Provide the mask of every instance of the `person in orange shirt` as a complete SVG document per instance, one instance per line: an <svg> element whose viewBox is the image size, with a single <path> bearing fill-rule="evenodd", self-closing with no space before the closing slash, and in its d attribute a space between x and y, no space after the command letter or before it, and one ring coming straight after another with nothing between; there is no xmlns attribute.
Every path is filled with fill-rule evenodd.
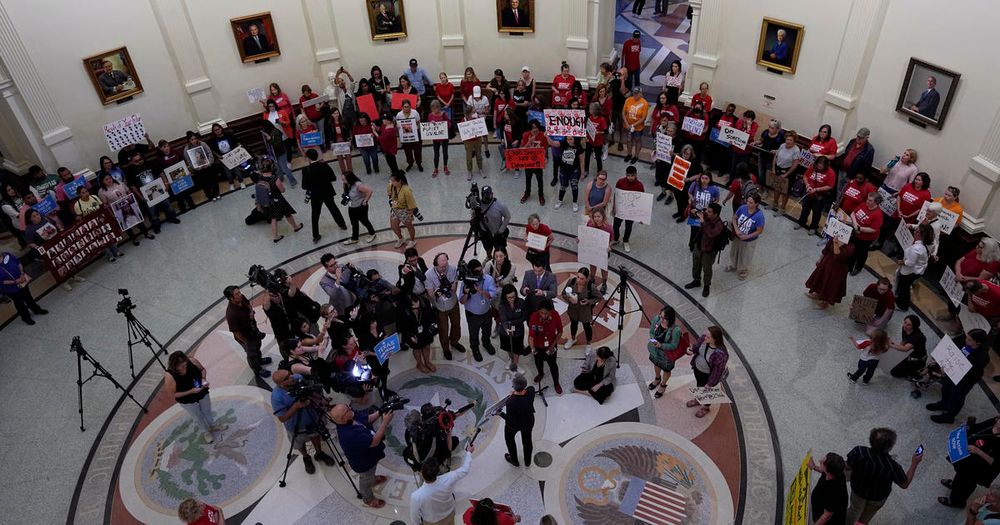
<svg viewBox="0 0 1000 525"><path fill-rule="evenodd" d="M953 186L949 186L941 197L934 198L932 202L937 202L941 203L943 208L959 215L955 225L956 229L960 226L964 215L964 209L959 201L960 189Z"/></svg>
<svg viewBox="0 0 1000 525"><path fill-rule="evenodd" d="M626 153L625 162L633 164L637 162L641 148L641 140L643 133L645 122L649 109L649 103L643 98L641 88L633 87L631 96L625 101L623 111L623 119L628 132L628 141Z"/></svg>

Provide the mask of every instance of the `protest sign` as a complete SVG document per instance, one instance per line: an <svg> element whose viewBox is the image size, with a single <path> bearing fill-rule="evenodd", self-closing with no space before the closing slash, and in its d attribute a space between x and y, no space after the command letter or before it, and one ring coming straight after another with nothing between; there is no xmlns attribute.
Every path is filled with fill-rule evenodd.
<svg viewBox="0 0 1000 525"><path fill-rule="evenodd" d="M306 101L301 104L302 108L311 107L329 101L329 96L324 94L313 98Z"/></svg>
<svg viewBox="0 0 1000 525"><path fill-rule="evenodd" d="M154 206L165 200L170 196L162 179L157 178L146 184L140 187L140 191L148 206Z"/></svg>
<svg viewBox="0 0 1000 525"><path fill-rule="evenodd" d="M812 152L807 149L802 149L800 153L800 163L804 168L808 168L812 166L815 161L815 156Z"/></svg>
<svg viewBox="0 0 1000 525"><path fill-rule="evenodd" d="M448 122L444 121L438 122L420 122L420 135L422 140L444 140L448 139Z"/></svg>
<svg viewBox="0 0 1000 525"><path fill-rule="evenodd" d="M322 134L318 131L314 131L300 134L301 145L306 147L313 146L322 146L323 142Z"/></svg>
<svg viewBox="0 0 1000 525"><path fill-rule="evenodd" d="M597 129L593 120L587 119L586 124L586 132L588 141L592 141L596 138L597 134Z"/></svg>
<svg viewBox="0 0 1000 525"><path fill-rule="evenodd" d="M811 470L809 466L812 455L811 450L807 453L801 464L795 477L791 482L785 502L784 525L808 525L809 521L809 514L808 509L810 501L811 481Z"/></svg>
<svg viewBox="0 0 1000 525"><path fill-rule="evenodd" d="M380 364L385 364L386 360L393 354L399 352L400 348L400 343L399 334L396 333L384 339L375 345L374 351Z"/></svg>
<svg viewBox="0 0 1000 525"><path fill-rule="evenodd" d="M145 142L145 136L146 132L140 115L136 113L109 123L104 125L103 130L109 148L112 152L116 152L125 147L134 144Z"/></svg>
<svg viewBox="0 0 1000 525"><path fill-rule="evenodd" d="M87 185L87 179L83 176L78 176L71 182L63 185L63 191L69 199L76 199L79 188Z"/></svg>
<svg viewBox="0 0 1000 525"><path fill-rule="evenodd" d="M539 251L544 251L547 243L547 237L533 232L527 232L527 240L526 244L527 248Z"/></svg>
<svg viewBox="0 0 1000 525"><path fill-rule="evenodd" d="M967 426L963 425L949 432L948 445L948 456L950 461L954 463L969 456L970 452L968 448L968 431Z"/></svg>
<svg viewBox="0 0 1000 525"><path fill-rule="evenodd" d="M358 148L370 147L374 147L374 139L373 134L367 133L365 134L361 134L355 135L355 141Z"/></svg>
<svg viewBox="0 0 1000 525"><path fill-rule="evenodd" d="M534 121L538 122L542 130L546 129L545 128L545 117L544 112L539 110L529 109L527 112L527 124L530 124L530 122ZM525 125L525 129L530 129L530 126Z"/></svg>
<svg viewBox="0 0 1000 525"><path fill-rule="evenodd" d="M587 118L584 110L564 109L544 109L544 126L546 135L551 136L563 136L584 137L586 134L586 126Z"/></svg>
<svg viewBox="0 0 1000 525"><path fill-rule="evenodd" d="M699 404L705 405L720 404L729 404L731 401L720 387L716 386L717 387L689 387L688 390Z"/></svg>
<svg viewBox="0 0 1000 525"><path fill-rule="evenodd" d="M660 132L657 132L656 139L656 147L655 160L667 162L670 162L674 151L673 140L670 136Z"/></svg>
<svg viewBox="0 0 1000 525"><path fill-rule="evenodd" d="M356 100L359 111L368 115L371 121L377 120L379 116L377 106L371 93L357 97Z"/></svg>
<svg viewBox="0 0 1000 525"><path fill-rule="evenodd" d="M939 283L942 288L946 293L950 301L957 306L961 304L964 291L962 284L956 281L956 277L954 272L949 266L945 266L942 276Z"/></svg>
<svg viewBox="0 0 1000 525"><path fill-rule="evenodd" d="M682 130L697 136L703 135L704 131L705 121L699 118L685 117L682 123Z"/></svg>
<svg viewBox="0 0 1000 525"><path fill-rule="evenodd" d="M651 224L652 207L654 199L653 194L644 192L614 189L614 217L624 220L630 220L645 224Z"/></svg>
<svg viewBox="0 0 1000 525"><path fill-rule="evenodd" d="M243 146L239 146L223 156L222 161L225 166L230 169L233 169L251 160L253 158Z"/></svg>
<svg viewBox="0 0 1000 525"><path fill-rule="evenodd" d="M480 117L475 119L458 123L458 127L460 135L462 141L466 141L485 136L489 134L484 117Z"/></svg>
<svg viewBox="0 0 1000 525"><path fill-rule="evenodd" d="M351 155L351 146L350 142L336 142L331 145L331 150L332 154L337 156L346 155L348 156Z"/></svg>
<svg viewBox="0 0 1000 525"><path fill-rule="evenodd" d="M404 101L409 101L411 107L415 111L419 110L419 95L412 94L391 93L391 108L395 110L401 110Z"/></svg>
<svg viewBox="0 0 1000 525"><path fill-rule="evenodd" d="M941 233L947 234L951 234L956 226L959 218L959 214L947 209L942 209L937 219L941 227ZM931 201L925 201L922 206L920 211L917 216L917 224L923 222Z"/></svg>
<svg viewBox="0 0 1000 525"><path fill-rule="evenodd" d="M709 140L718 144L722 146L727 147L730 145L728 141L726 136L721 133L719 127L713 127L709 134Z"/></svg>
<svg viewBox="0 0 1000 525"><path fill-rule="evenodd" d="M958 384L971 368L971 364L968 359L955 344L950 337L942 337L940 341L930 355L937 363L953 384ZM965 328L967 332L971 328Z"/></svg>
<svg viewBox="0 0 1000 525"><path fill-rule="evenodd" d="M401 143L408 143L419 142L419 129L416 118L399 118L396 122Z"/></svg>
<svg viewBox="0 0 1000 525"><path fill-rule="evenodd" d="M30 207L35 210L44 217L56 212L59 208L57 201L51 194L47 194L44 198L40 199L37 203Z"/></svg>
<svg viewBox="0 0 1000 525"><path fill-rule="evenodd" d="M849 225L843 222L831 215L827 219L824 231L824 234L831 238L835 238L839 240L844 244L849 244L851 236L853 232L853 228Z"/></svg>
<svg viewBox="0 0 1000 525"><path fill-rule="evenodd" d="M604 230L584 225L578 225L578 262L582 264L590 264L602 269L608 269L608 248L610 241L610 234Z"/></svg>
<svg viewBox="0 0 1000 525"><path fill-rule="evenodd" d="M963 330L966 332L977 328L989 333L992 328L988 320L980 314L968 310L968 308L963 308L959 310L958 317L962 325Z"/></svg>
<svg viewBox="0 0 1000 525"><path fill-rule="evenodd" d="M667 181L670 186L683 191L686 177L691 166L691 162L679 156L675 156L673 162L670 174Z"/></svg>
<svg viewBox="0 0 1000 525"><path fill-rule="evenodd" d="M143 216L134 194L130 193L118 200L111 203L111 209L118 223L119 228L123 232L143 222Z"/></svg>
<svg viewBox="0 0 1000 525"><path fill-rule="evenodd" d="M544 169L546 161L544 148L510 148L505 151L506 166L508 170L525 169Z"/></svg>
<svg viewBox="0 0 1000 525"><path fill-rule="evenodd" d="M740 149L745 149L750 139L749 134L734 127L730 126L726 126L720 129L720 134L733 146Z"/></svg>
<svg viewBox="0 0 1000 525"><path fill-rule="evenodd" d="M878 302L876 299L863 296L864 295L855 295L850 306L849 319L861 323L868 324L874 318Z"/></svg>
<svg viewBox="0 0 1000 525"><path fill-rule="evenodd" d="M59 284L64 281L93 259L100 256L107 247L117 244L122 232L108 207L102 207L97 210L82 217L72 226L64 230L44 243L38 250L47 269Z"/></svg>
<svg viewBox="0 0 1000 525"><path fill-rule="evenodd" d="M194 187L193 179L190 175L186 163L182 161L166 168L164 171L170 185L171 191L175 195Z"/></svg>
<svg viewBox="0 0 1000 525"><path fill-rule="evenodd" d="M913 245L914 239L905 221L900 221L895 233L895 237L901 248L904 250Z"/></svg>
<svg viewBox="0 0 1000 525"><path fill-rule="evenodd" d="M260 102L266 100L265 90L261 87L256 87L258 88L253 88L246 91L247 98L250 103L255 103Z"/></svg>
<svg viewBox="0 0 1000 525"><path fill-rule="evenodd" d="M880 186L877 191L883 196L883 200L880 206L887 219L895 213L897 208L897 201L895 196L883 187Z"/></svg>

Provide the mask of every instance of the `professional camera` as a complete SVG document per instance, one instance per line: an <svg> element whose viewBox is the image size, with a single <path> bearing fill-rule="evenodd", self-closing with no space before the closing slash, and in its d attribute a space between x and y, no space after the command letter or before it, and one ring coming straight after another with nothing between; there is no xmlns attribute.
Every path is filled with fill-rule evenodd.
<svg viewBox="0 0 1000 525"><path fill-rule="evenodd" d="M268 271L261 265L254 265L249 268L247 276L251 284L259 285L274 294L281 295L288 291L288 286L285 279L279 277Z"/></svg>
<svg viewBox="0 0 1000 525"><path fill-rule="evenodd" d="M476 275L470 270L466 261L460 260L457 266L457 273L460 281L463 282L466 290L472 290L479 281L480 277Z"/></svg>
<svg viewBox="0 0 1000 525"><path fill-rule="evenodd" d="M408 398L403 398L397 395L395 395L385 400L382 406L377 409L378 414L385 414L389 412L402 410L411 400Z"/></svg>
<svg viewBox="0 0 1000 525"><path fill-rule="evenodd" d="M419 210L419 208L414 208L412 212L413 216L419 221L424 221L424 217Z"/></svg>
<svg viewBox="0 0 1000 525"><path fill-rule="evenodd" d="M317 382L328 392L342 393L354 398L364 397L366 390L366 386L376 387L377 378L372 377L371 370L369 366L355 363L351 370L342 372L337 370L333 364L323 359L318 358L311 361L309 365Z"/></svg>
<svg viewBox="0 0 1000 525"><path fill-rule="evenodd" d="M474 209L479 208L482 202L481 194L478 186L476 182L472 182L470 189L470 192L467 196L465 200L465 207L470 210Z"/></svg>
<svg viewBox="0 0 1000 525"><path fill-rule="evenodd" d="M307 400L318 395L322 396L324 388L322 384L316 381L305 379L303 379L290 386L287 390L290 396L301 401Z"/></svg>
<svg viewBox="0 0 1000 525"><path fill-rule="evenodd" d="M122 288L118 289L118 293L123 297L117 304L116 308L116 312L120 314L125 314L134 310L135 306L132 302L127 289Z"/></svg>

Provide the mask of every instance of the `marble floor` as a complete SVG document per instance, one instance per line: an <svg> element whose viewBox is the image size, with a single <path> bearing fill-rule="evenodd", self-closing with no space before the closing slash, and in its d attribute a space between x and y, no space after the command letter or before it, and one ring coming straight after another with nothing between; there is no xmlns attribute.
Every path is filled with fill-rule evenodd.
<svg viewBox="0 0 1000 525"><path fill-rule="evenodd" d="M687 59L690 34L690 21L686 17L688 2L670 2L667 7L668 13L662 16L653 16L656 1L647 1L640 16L632 13L633 2L627 2L617 16L615 26L615 43L619 50L624 42L632 37L632 33L637 29L641 34L641 65L640 80L647 98L653 100L662 89L665 75L669 72L671 62L675 60L681 61L683 70L688 71Z"/></svg>
<svg viewBox="0 0 1000 525"><path fill-rule="evenodd" d="M85 280L70 291L55 287L42 301L51 313L32 327L16 321L0 331L0 397L6 401L0 407L0 473L6 481L2 509L22 522L69 523L132 523L137 519L104 513L120 488L121 443L140 451L149 422L106 381L96 380L84 386L85 432L81 432L76 396L76 365L68 341L78 334L88 350L121 382L130 382L124 320L115 311L119 288L128 288L138 307L136 314L162 342L171 340L167 350L198 348L218 336L220 290L227 284L244 282L248 266L289 264L301 279L315 278L311 271L323 251L347 251L344 246L317 249L305 230L274 245L263 227L242 224L251 204L249 191L240 191L185 215L181 225L166 225L155 241L146 241L116 265L95 263L82 272ZM718 270L709 299L687 296L675 286L689 281L688 228L669 219L674 207L656 203L652 225L636 225L629 256L617 251L611 261L638 268L635 284L653 295L649 301L674 303L691 327L718 322L742 358L733 364L746 375L731 378L727 388L760 392L758 409L741 410L754 400L738 396L731 416L741 458L734 462L721 461L711 445L699 442L695 419L678 419L660 439L699 443L691 457L708 454L729 486L733 510L746 509L740 523L774 523L777 503L806 453L841 452L866 442L869 428L886 425L900 432L896 453L905 467L912 450L922 443L928 451L909 490L895 490L874 523L957 523L962 511L943 508L934 500L944 492L937 479L951 475L943 454L949 428L929 422L923 400L910 398L911 386L879 371L869 386L852 385L843 375L856 365L855 350L847 345L847 336L859 333L843 304L822 312L805 296L803 284L819 254L816 238L792 229L792 221L770 215L748 281ZM422 174L411 172L411 184L427 221L420 231L448 238L450 222L467 217L462 205L468 187L459 169L449 178L430 179L430 157ZM359 523L390 523L392 516L368 514L336 495L346 482L337 472L325 473L330 487L303 483L301 469L293 468L290 483L309 488L292 492L308 511L297 516L298 523L321 523L335 509ZM582 217L567 206L554 211L554 188L545 187L549 206L541 209L536 200L520 205L524 178L498 172L495 152L484 179L511 208L516 224L535 211L558 232L574 232ZM502 497L526 503L525 520L556 509L555 483L535 484L546 477L523 473L528 482L519 482L503 471ZM680 397L652 407L646 389L637 387L640 404L624 422L637 444L651 446L642 426L659 421L657 410L669 418ZM142 402L155 396L161 374L145 348L135 348L138 379L133 388ZM238 354L228 353L234 372L218 396L253 404L253 394L246 391L249 375L240 370ZM288 523L268 504L275 495L267 491L244 517L247 523ZM545 450L567 467L588 462L588 448L560 450L558 433ZM987 417L997 412L978 388L973 391L961 416ZM644 383L647 370L636 354L622 384ZM371 215L377 227L386 227L386 201L375 198ZM323 216L324 244L343 237L329 216ZM875 278L868 271L849 281L849 294L858 293ZM289 190L289 200L308 221L301 190ZM595 421L582 436L598 447L602 425ZM149 409L161 423L171 418L168 407L153 403ZM625 171L620 159L610 158L607 165L613 180ZM640 165L640 177L652 192L652 172ZM452 167L464 165L461 149L453 147ZM86 492L99 481L112 488L101 493ZM367 178L379 190L387 180L384 176ZM43 505L23 503L37 500L40 488L45 494ZM891 324L891 334L898 334L901 314ZM762 490L740 492L741 482ZM565 236L566 253L572 253L571 236ZM926 328L930 346L939 338ZM625 387L616 395L631 403ZM748 512L763 504L769 511ZM113 408L116 415L101 429ZM377 244L391 239L383 232ZM924 397L934 399L936 386Z"/></svg>

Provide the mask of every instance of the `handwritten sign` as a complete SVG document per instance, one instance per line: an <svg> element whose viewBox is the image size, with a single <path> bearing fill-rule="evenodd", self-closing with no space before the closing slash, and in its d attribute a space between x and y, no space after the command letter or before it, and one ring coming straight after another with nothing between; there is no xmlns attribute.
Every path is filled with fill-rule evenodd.
<svg viewBox="0 0 1000 525"><path fill-rule="evenodd" d="M111 151L115 152L127 146L145 141L145 136L146 132L140 114L136 113L109 123L104 125L103 130L108 145Z"/></svg>
<svg viewBox="0 0 1000 525"><path fill-rule="evenodd" d="M954 384L958 384L971 368L971 364L967 358L955 344L950 337L943 337L930 355L936 361L943 371Z"/></svg>
<svg viewBox="0 0 1000 525"><path fill-rule="evenodd" d="M667 181L670 186L683 191L686 177L691 166L691 162L679 156L675 156L673 162L670 174Z"/></svg>
<svg viewBox="0 0 1000 525"><path fill-rule="evenodd" d="M384 364L392 354L394 354L400 351L400 341L398 332L384 339L375 345L374 351L380 364Z"/></svg>
<svg viewBox="0 0 1000 525"><path fill-rule="evenodd" d="M720 404L729 404L731 401L720 387L716 386L717 387L689 387L688 390L699 404L705 405Z"/></svg>
<svg viewBox="0 0 1000 525"><path fill-rule="evenodd" d="M508 170L527 169L544 169L546 161L544 148L508 148L505 152L506 166Z"/></svg>
<svg viewBox="0 0 1000 525"><path fill-rule="evenodd" d="M901 248L904 250L913 245L914 239L912 234L904 221L900 221L895 233L895 237Z"/></svg>
<svg viewBox="0 0 1000 525"><path fill-rule="evenodd" d="M945 266L942 276L939 282L940 285L945 292L952 303L957 306L961 305L964 294L964 290L962 284L956 281L956 276L953 270L949 267Z"/></svg>
<svg viewBox="0 0 1000 525"><path fill-rule="evenodd" d="M448 139L448 123L444 121L439 122L420 122L420 135L423 140L444 140Z"/></svg>
<svg viewBox="0 0 1000 525"><path fill-rule="evenodd" d="M584 110L564 109L544 109L544 126L546 135L551 136L562 136L585 137L587 118Z"/></svg>
<svg viewBox="0 0 1000 525"><path fill-rule="evenodd" d="M39 249L43 262L56 281L61 283L71 276L93 259L100 256L107 247L117 244L122 232L108 207L101 207L96 211L81 218L72 226L64 230L43 244Z"/></svg>
<svg viewBox="0 0 1000 525"><path fill-rule="evenodd" d="M849 244L853 229L854 228L831 215L827 218L824 234L831 238L835 238L839 240L844 244Z"/></svg>
<svg viewBox="0 0 1000 525"><path fill-rule="evenodd" d="M222 161L225 166L230 169L233 169L251 160L253 158L249 153L242 145L222 156Z"/></svg>
<svg viewBox="0 0 1000 525"><path fill-rule="evenodd" d="M874 318L878 302L875 298L866 297L862 295L855 295L850 306L849 319L860 323L869 324Z"/></svg>
<svg viewBox="0 0 1000 525"><path fill-rule="evenodd" d="M991 327L989 322L983 315L969 311L966 307L959 310L958 316L963 328L966 332L977 328L987 332L991 331Z"/></svg>
<svg viewBox="0 0 1000 525"><path fill-rule="evenodd" d="M746 148L750 138L749 134L734 127L730 126L726 126L720 129L720 134L725 137L730 144L735 147L742 150Z"/></svg>
<svg viewBox="0 0 1000 525"><path fill-rule="evenodd" d="M883 196L883 200L880 206L883 212L887 217L895 214L897 207L896 197L889 191L883 187L879 187L877 191Z"/></svg>
<svg viewBox="0 0 1000 525"><path fill-rule="evenodd" d="M186 163L182 161L166 168L164 172L170 186L172 193L176 195L193 187L193 180L188 170Z"/></svg>
<svg viewBox="0 0 1000 525"><path fill-rule="evenodd" d="M156 178L147 184L140 187L140 191L148 206L154 206L165 200L170 196L162 179Z"/></svg>
<svg viewBox="0 0 1000 525"><path fill-rule="evenodd" d="M610 234L603 230L597 228L584 225L578 225L578 262L582 264L587 264L595 266L601 269L608 269L608 248L610 241Z"/></svg>
<svg viewBox="0 0 1000 525"><path fill-rule="evenodd" d="M339 156L347 156L351 155L351 146L350 142L336 142L331 145L331 150L334 155Z"/></svg>
<svg viewBox="0 0 1000 525"><path fill-rule="evenodd" d="M322 134L318 131L300 133L300 139L302 146L306 147L315 146L321 146L323 142Z"/></svg>
<svg viewBox="0 0 1000 525"><path fill-rule="evenodd" d="M51 193L50 193L30 207L35 210L44 217L55 213L59 208L57 201Z"/></svg>
<svg viewBox="0 0 1000 525"><path fill-rule="evenodd" d="M372 134L369 133L365 134L361 134L355 135L355 142L358 148L374 147L374 138Z"/></svg>
<svg viewBox="0 0 1000 525"><path fill-rule="evenodd" d="M670 136L657 131L656 140L655 160L659 161L670 162L674 151L673 140Z"/></svg>
<svg viewBox="0 0 1000 525"><path fill-rule="evenodd" d="M401 118L397 117L396 122L399 133L401 143L410 143L419 142L419 128L416 118Z"/></svg>
<svg viewBox="0 0 1000 525"><path fill-rule="evenodd" d="M255 103L260 102L266 100L265 90L261 87L256 87L246 91L247 98L250 103Z"/></svg>
<svg viewBox="0 0 1000 525"><path fill-rule="evenodd" d="M532 249L538 251L544 251L547 243L547 237L533 232L527 232L527 240L526 244L527 248Z"/></svg>
<svg viewBox="0 0 1000 525"><path fill-rule="evenodd" d="M700 136L704 133L705 121L701 119L689 117L684 117L682 124L682 130L696 136Z"/></svg>
<svg viewBox="0 0 1000 525"><path fill-rule="evenodd" d="M409 101L411 108L417 109L419 106L419 95L413 94L391 93L391 108L395 110L401 110L404 101Z"/></svg>
<svg viewBox="0 0 1000 525"><path fill-rule="evenodd" d="M959 215L951 210L946 209L942 209L938 216L937 220L941 227L940 231L945 234L951 234L958 223ZM925 201L922 206L917 218L917 224L923 222L926 216L928 208L932 201Z"/></svg>
<svg viewBox="0 0 1000 525"><path fill-rule="evenodd" d="M949 460L954 463L969 456L967 426L963 425L949 432L948 445L948 452Z"/></svg>
<svg viewBox="0 0 1000 525"><path fill-rule="evenodd" d="M468 141L480 137L489 135L484 116L473 120L459 122L458 125L459 132L462 141Z"/></svg>
<svg viewBox="0 0 1000 525"><path fill-rule="evenodd" d="M809 508L811 485L811 474L812 470L809 467L809 463L812 457L811 449L806 455L801 464L795 477L790 484L787 496L785 500L784 525L807 525L809 522Z"/></svg>
<svg viewBox="0 0 1000 525"><path fill-rule="evenodd" d="M619 219L635 221L641 224L650 224L652 215L653 195L650 193L635 191L630 191L614 189L614 216Z"/></svg>
<svg viewBox="0 0 1000 525"><path fill-rule="evenodd" d="M313 106L327 102L331 99L328 95L324 94L313 98L306 101L301 104L302 108L312 107Z"/></svg>

